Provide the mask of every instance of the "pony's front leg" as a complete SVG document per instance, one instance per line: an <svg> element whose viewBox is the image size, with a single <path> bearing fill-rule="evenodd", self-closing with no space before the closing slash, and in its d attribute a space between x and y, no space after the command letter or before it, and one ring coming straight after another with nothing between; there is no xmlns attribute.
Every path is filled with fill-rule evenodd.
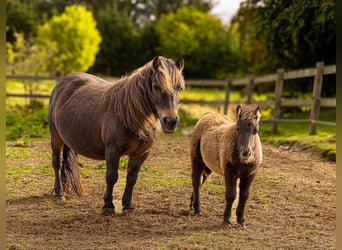
<svg viewBox="0 0 342 250"><path fill-rule="evenodd" d="M106 161L106 187L104 195L104 199L103 214L106 215L114 215L115 213L115 207L113 203L113 188L118 179L118 168L120 156L117 150L113 147L107 147L105 155Z"/></svg>
<svg viewBox="0 0 342 250"><path fill-rule="evenodd" d="M132 203L132 195L134 186L137 180L139 171L141 166L144 162L148 156L148 152L144 155L136 159L132 158L129 159L126 181L126 185L122 200L122 204L123 210L133 210L134 208L133 204Z"/></svg>
<svg viewBox="0 0 342 250"><path fill-rule="evenodd" d="M233 170L233 166L229 164L228 164L226 168L224 173L225 179L226 189L225 193L226 205L224 213L224 218L223 223L226 224L232 224L230 219L231 217L231 213L232 205L236 197L236 189L237 177L237 173Z"/></svg>
<svg viewBox="0 0 342 250"><path fill-rule="evenodd" d="M237 221L238 223L241 227L245 227L244 211L246 202L249 196L249 193L250 187L254 179L255 175L256 174L252 174L245 177L240 178L240 183L239 187L240 191L239 196L239 201L236 212L237 217Z"/></svg>

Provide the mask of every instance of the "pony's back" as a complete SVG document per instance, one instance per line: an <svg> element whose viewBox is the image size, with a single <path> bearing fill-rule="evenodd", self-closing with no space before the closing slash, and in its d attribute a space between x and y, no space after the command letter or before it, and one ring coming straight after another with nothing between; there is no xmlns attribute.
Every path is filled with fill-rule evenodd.
<svg viewBox="0 0 342 250"><path fill-rule="evenodd" d="M191 157L195 157L196 156L196 152L199 145L198 144L200 141L203 134L207 131L215 130L216 129L220 126L225 125L230 125L235 123L227 117L221 114L217 113L208 113L203 116L197 123L194 128L192 134L190 148L190 153Z"/></svg>

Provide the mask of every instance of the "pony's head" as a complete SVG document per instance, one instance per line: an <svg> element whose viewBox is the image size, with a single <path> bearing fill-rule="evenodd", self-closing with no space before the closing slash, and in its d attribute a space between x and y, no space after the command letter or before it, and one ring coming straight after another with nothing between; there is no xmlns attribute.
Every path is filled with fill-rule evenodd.
<svg viewBox="0 0 342 250"><path fill-rule="evenodd" d="M182 72L184 65L183 58L175 62L169 59L164 58L156 55L152 62L152 67L153 69L152 73L151 82L152 100L155 106L155 110L159 118L162 128L164 132L171 133L175 131L178 126L179 120L178 112L179 104L179 95L181 90L185 88L184 78L183 77Z"/></svg>
<svg viewBox="0 0 342 250"><path fill-rule="evenodd" d="M237 123L236 121L237 137L237 147L239 156L241 161L245 162L249 162L254 150L256 141L256 136L259 132L259 122L261 114L261 110L259 106L252 110L243 110L239 104L236 109Z"/></svg>

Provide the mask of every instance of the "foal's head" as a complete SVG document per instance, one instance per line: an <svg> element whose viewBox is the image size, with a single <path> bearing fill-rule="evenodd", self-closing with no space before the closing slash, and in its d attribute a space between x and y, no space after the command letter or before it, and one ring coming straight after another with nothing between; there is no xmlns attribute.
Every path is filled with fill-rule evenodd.
<svg viewBox="0 0 342 250"><path fill-rule="evenodd" d="M172 60L157 56L153 59L152 64L153 69L151 85L152 95L152 99L155 106L156 111L160 120L162 128L164 132L171 133L175 131L178 125L179 121L178 111L179 105L179 95L181 90L185 88L184 78L183 80L182 72L184 65L183 59L173 62Z"/></svg>
<svg viewBox="0 0 342 250"><path fill-rule="evenodd" d="M239 155L241 161L245 162L249 162L255 147L256 140L255 135L259 133L259 122L261 114L260 112L261 110L259 106L255 109L250 111L243 110L239 104L236 109L237 121L236 125L237 129L237 147Z"/></svg>

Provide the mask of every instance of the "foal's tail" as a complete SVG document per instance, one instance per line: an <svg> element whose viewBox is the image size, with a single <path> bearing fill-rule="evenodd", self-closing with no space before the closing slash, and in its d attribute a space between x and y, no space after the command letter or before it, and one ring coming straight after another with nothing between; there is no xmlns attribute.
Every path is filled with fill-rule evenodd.
<svg viewBox="0 0 342 250"><path fill-rule="evenodd" d="M66 192L67 191L71 188L77 195L82 196L83 192L83 188L80 181L80 174L79 169L80 167L77 161L76 154L73 150L71 150L68 146L64 145L63 152L62 174L61 172L63 187L63 188Z"/></svg>

